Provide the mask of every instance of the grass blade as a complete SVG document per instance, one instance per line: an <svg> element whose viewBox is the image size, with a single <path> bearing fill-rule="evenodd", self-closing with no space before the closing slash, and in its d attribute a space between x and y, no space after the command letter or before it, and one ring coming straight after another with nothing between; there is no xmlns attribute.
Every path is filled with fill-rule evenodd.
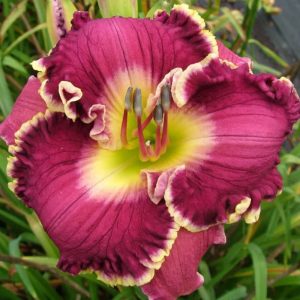
<svg viewBox="0 0 300 300"><path fill-rule="evenodd" d="M228 8L225 8L222 10L224 14L227 18L230 23L236 31L240 38L244 41L246 37L243 29L236 19L234 15L232 13Z"/></svg>
<svg viewBox="0 0 300 300"><path fill-rule="evenodd" d="M274 76L279 76L281 75L281 71L280 73L279 71L275 69L270 67L263 64L261 64L255 61L251 61L253 62L253 67L256 71L270 73L276 75Z"/></svg>
<svg viewBox="0 0 300 300"><path fill-rule="evenodd" d="M25 12L26 8L27 0L23 0L25 1L21 1L15 8L11 10L11 12L6 18L3 22L1 27L0 30L0 44L4 39L5 35L7 31L16 20Z"/></svg>
<svg viewBox="0 0 300 300"><path fill-rule="evenodd" d="M217 299L218 300L234 300L245 299L247 295L247 289L244 287L238 287L228 292L222 296Z"/></svg>
<svg viewBox="0 0 300 300"><path fill-rule="evenodd" d="M38 299L38 296L31 282L27 271L24 267L20 265L16 265L16 269L26 289L33 299ZM21 235L16 239L11 241L9 247L9 251L12 256L20 257L21 255L21 253L19 249L19 244L22 238L22 235Z"/></svg>
<svg viewBox="0 0 300 300"><path fill-rule="evenodd" d="M49 257L57 258L59 256L57 248L54 245L44 230L40 222L37 217L33 214L29 214L25 216L27 217L26 218L32 231L38 239L45 251Z"/></svg>
<svg viewBox="0 0 300 300"><path fill-rule="evenodd" d="M289 66L287 62L285 61L273 51L269 48L257 40L253 39L249 39L248 43L251 44L258 46L263 52L266 55L271 58L277 63L284 68L286 68Z"/></svg>
<svg viewBox="0 0 300 300"><path fill-rule="evenodd" d="M267 298L267 265L265 257L261 249L255 244L251 243L248 245L248 249L251 256L254 268L255 291L256 295L256 300L266 300Z"/></svg>
<svg viewBox="0 0 300 300"><path fill-rule="evenodd" d="M13 104L13 100L7 83L4 72L2 63L0 60L0 91L1 95L0 102L0 107L2 112L4 116L7 116L10 112L12 108Z"/></svg>
<svg viewBox="0 0 300 300"><path fill-rule="evenodd" d="M18 60L11 56L5 56L3 60L3 66L6 66L11 68L17 71L25 77L29 77L29 74L25 67L21 64Z"/></svg>
<svg viewBox="0 0 300 300"><path fill-rule="evenodd" d="M47 26L47 24L45 23L43 23L36 26L30 30L29 30L20 36L4 51L4 55L6 55L12 51L18 44L27 38L34 33L41 30L46 28Z"/></svg>

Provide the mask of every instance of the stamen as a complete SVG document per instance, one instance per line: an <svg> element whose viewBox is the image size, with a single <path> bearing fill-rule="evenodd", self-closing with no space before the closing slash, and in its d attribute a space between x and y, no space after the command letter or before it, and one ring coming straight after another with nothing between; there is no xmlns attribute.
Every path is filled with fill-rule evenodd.
<svg viewBox="0 0 300 300"><path fill-rule="evenodd" d="M153 113L150 113L146 119L142 122L142 130L143 130L148 126L151 121L153 117ZM138 135L138 131L136 128L134 131L133 129L132 135L133 137L137 137Z"/></svg>
<svg viewBox="0 0 300 300"><path fill-rule="evenodd" d="M161 93L161 102L163 109L164 113L165 112L169 111L171 103L171 94L170 87L168 85L164 85L162 88Z"/></svg>
<svg viewBox="0 0 300 300"><path fill-rule="evenodd" d="M161 146L161 151L162 153L165 152L167 146L168 140L168 114L166 111L164 114L163 127L162 131Z"/></svg>
<svg viewBox="0 0 300 300"><path fill-rule="evenodd" d="M156 124L161 125L163 120L163 109L162 105L158 104L158 106L157 104L154 110L153 117L156 123Z"/></svg>
<svg viewBox="0 0 300 300"><path fill-rule="evenodd" d="M157 104L154 110L153 116L157 126L156 131L155 151L155 156L159 156L159 155L161 151L161 125L163 121L163 108L161 104Z"/></svg>
<svg viewBox="0 0 300 300"><path fill-rule="evenodd" d="M170 108L171 102L171 93L170 88L168 85L164 85L162 88L161 95L161 101L164 113L163 128L161 143L161 152L165 152L168 141L168 112Z"/></svg>
<svg viewBox="0 0 300 300"><path fill-rule="evenodd" d="M128 87L125 97L125 108L127 111L131 111L132 107L132 93L133 89L132 87Z"/></svg>
<svg viewBox="0 0 300 300"><path fill-rule="evenodd" d="M124 146L125 146L128 144L127 135L127 125L128 115L128 111L131 111L131 106L132 100L131 102L132 96L132 87L129 87L127 90L125 97L125 102L123 116L121 128L121 141Z"/></svg>
<svg viewBox="0 0 300 300"><path fill-rule="evenodd" d="M147 159L147 149L146 147L144 138L142 128L141 116L137 116L138 134L139 143L140 149L140 155L141 160L146 161Z"/></svg>
<svg viewBox="0 0 300 300"><path fill-rule="evenodd" d="M161 150L161 125L158 125L156 129L156 134L155 149L155 155L157 158L160 154Z"/></svg>
<svg viewBox="0 0 300 300"><path fill-rule="evenodd" d="M124 109L122 122L121 131L121 139L122 145L126 146L128 144L127 135L127 127L128 111L125 109Z"/></svg>
<svg viewBox="0 0 300 300"><path fill-rule="evenodd" d="M137 116L141 117L142 115L142 98L141 89L137 88L136 87L134 94L133 108L136 115Z"/></svg>
<svg viewBox="0 0 300 300"><path fill-rule="evenodd" d="M136 88L134 93L133 100L133 108L136 115L138 128L138 137L140 149L140 156L141 160L146 161L147 159L147 148L145 144L145 140L143 134L142 122L141 118L142 114L142 97L141 90L138 88Z"/></svg>

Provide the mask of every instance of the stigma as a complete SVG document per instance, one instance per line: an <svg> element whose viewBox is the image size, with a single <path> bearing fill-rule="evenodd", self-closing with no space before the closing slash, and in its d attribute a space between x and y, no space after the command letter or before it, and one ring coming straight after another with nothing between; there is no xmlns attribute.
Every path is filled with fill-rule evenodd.
<svg viewBox="0 0 300 300"><path fill-rule="evenodd" d="M136 128L132 133L132 138L138 140L140 158L142 161L157 160L166 151L168 142L168 114L171 104L171 93L169 85L164 85L161 90L161 96L151 112L143 118L144 114L143 109L142 92L140 88L133 89L132 87L128 87L124 99L124 108L120 135L122 146L127 148L129 143L128 138L128 118L134 118L136 124ZM155 144L152 145L148 139L145 143L145 138L144 134L145 130L152 121L154 121L155 125Z"/></svg>

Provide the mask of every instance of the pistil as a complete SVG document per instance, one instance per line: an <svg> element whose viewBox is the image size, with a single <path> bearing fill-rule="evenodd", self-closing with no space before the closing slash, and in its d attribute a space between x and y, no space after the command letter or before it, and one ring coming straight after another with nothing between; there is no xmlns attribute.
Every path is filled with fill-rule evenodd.
<svg viewBox="0 0 300 300"><path fill-rule="evenodd" d="M127 128L128 116L128 112L131 111L132 101L132 91L133 91L132 87L129 87L127 90L125 97L125 102L123 116L121 130L121 141L123 145L123 146L127 146L128 142L127 135Z"/></svg>
<svg viewBox="0 0 300 300"><path fill-rule="evenodd" d="M142 121L141 116L142 118L142 97L141 90L138 88L136 88L134 93L133 100L133 106L134 112L136 116L138 128L138 137L140 149L140 156L141 160L146 161L147 159L147 149L145 143L144 135L143 134Z"/></svg>
<svg viewBox="0 0 300 300"><path fill-rule="evenodd" d="M165 152L167 147L168 139L168 114L166 111L164 114L164 118L162 131L161 144L161 152Z"/></svg>
<svg viewBox="0 0 300 300"><path fill-rule="evenodd" d="M158 157L159 157L161 150L161 127L163 120L163 108L161 104L157 104L154 110L153 117L156 124L157 125L156 130L155 150L155 156Z"/></svg>
<svg viewBox="0 0 300 300"><path fill-rule="evenodd" d="M166 85L162 87L161 96L161 103L164 115L163 121L163 125L161 143L161 151L164 152L165 152L167 146L168 140L168 112L170 108L171 102L171 96L170 87L167 85Z"/></svg>

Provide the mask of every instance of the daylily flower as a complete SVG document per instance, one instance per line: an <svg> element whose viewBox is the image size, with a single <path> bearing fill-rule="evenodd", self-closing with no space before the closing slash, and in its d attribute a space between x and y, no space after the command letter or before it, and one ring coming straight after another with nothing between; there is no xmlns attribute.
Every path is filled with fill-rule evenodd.
<svg viewBox="0 0 300 300"><path fill-rule="evenodd" d="M297 93L288 79L277 79L269 74L253 75L249 59L238 57L220 43L207 31L203 20L185 5L174 6L169 16L165 11L158 12L152 20L115 17L110 19L90 20L85 12L74 13L71 31L62 38L48 56L32 63L34 69L38 71L38 78L30 77L10 115L1 126L0 133L10 146L9 173L13 180L10 186L22 200L36 211L45 229L58 247L61 255L58 265L62 270L75 274L84 271L95 271L100 279L113 285L140 285L150 299L172 299L192 292L202 284L203 278L197 271L199 261L210 245L226 242L222 224L237 221L243 217L250 224L258 219L261 199L273 199L282 187L282 180L276 166L279 162L279 150L285 138L300 115L300 105Z"/></svg>

